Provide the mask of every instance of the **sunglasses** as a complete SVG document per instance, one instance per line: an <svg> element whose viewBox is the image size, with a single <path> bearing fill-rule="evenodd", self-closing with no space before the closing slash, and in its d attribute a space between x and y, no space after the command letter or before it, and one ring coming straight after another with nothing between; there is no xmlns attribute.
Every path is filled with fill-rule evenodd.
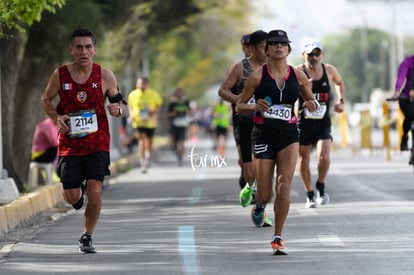
<svg viewBox="0 0 414 275"><path fill-rule="evenodd" d="M312 53L306 54L310 57L314 57L313 56L319 57L321 54L321 52L315 52L317 53Z"/></svg>
<svg viewBox="0 0 414 275"><path fill-rule="evenodd" d="M280 44L282 46L288 46L288 43L286 42L269 42L267 43L271 46L275 46Z"/></svg>

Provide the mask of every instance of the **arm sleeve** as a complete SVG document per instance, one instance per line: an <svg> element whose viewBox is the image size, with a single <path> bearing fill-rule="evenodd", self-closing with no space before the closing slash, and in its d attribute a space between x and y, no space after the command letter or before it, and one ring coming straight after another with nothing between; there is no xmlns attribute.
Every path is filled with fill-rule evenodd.
<svg viewBox="0 0 414 275"><path fill-rule="evenodd" d="M402 92L401 90L405 80L406 80L408 68L408 61L406 58L399 66L398 70L397 77L395 85L395 91L399 91Z"/></svg>
<svg viewBox="0 0 414 275"><path fill-rule="evenodd" d="M410 86L410 90L414 90L414 67L411 71L411 77Z"/></svg>

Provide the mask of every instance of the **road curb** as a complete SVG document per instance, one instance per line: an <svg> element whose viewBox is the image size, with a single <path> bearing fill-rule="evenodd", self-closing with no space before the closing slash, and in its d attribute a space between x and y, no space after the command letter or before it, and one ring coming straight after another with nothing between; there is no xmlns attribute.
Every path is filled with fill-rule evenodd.
<svg viewBox="0 0 414 275"><path fill-rule="evenodd" d="M0 234L5 234L9 232L17 226L30 218L42 212L52 208L62 202L63 202L63 188L61 182L54 182L52 183L38 188L32 192L23 195L10 203L0 206ZM124 170L128 169L130 158L126 157L117 160L111 163L111 177L114 177Z"/></svg>
<svg viewBox="0 0 414 275"><path fill-rule="evenodd" d="M49 209L53 207L63 200L62 193L63 189L60 183L56 182L46 186L43 186L28 194L22 196L8 204L0 206L0 233L7 233L21 223L45 210Z"/></svg>
<svg viewBox="0 0 414 275"><path fill-rule="evenodd" d="M7 204L0 206L0 234L5 234L9 232L18 225L32 217L55 206L64 201L63 198L63 188L61 182L54 182L38 188L32 192L21 196L15 200ZM110 167L111 173L111 177L115 177L120 174L129 169L131 164L135 162L137 158L136 153L128 156L112 161ZM167 139L157 139L162 140L153 145L155 150L159 148L167 143Z"/></svg>

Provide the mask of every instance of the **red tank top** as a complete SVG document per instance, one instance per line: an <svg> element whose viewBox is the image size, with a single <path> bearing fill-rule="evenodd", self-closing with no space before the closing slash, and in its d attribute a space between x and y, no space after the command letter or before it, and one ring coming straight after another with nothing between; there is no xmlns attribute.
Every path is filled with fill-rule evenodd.
<svg viewBox="0 0 414 275"><path fill-rule="evenodd" d="M98 130L83 137L71 137L67 134L59 134L58 153L59 156L81 156L101 151L105 151L109 152L110 148L110 138L108 122L105 107L105 98L102 89L101 66L97 64L93 64L92 72L87 81L81 84L75 82L72 78L66 65L59 67L59 74L60 88L59 92L60 100L56 107L58 114L63 115L78 112L84 110L95 110L97 125Z"/></svg>

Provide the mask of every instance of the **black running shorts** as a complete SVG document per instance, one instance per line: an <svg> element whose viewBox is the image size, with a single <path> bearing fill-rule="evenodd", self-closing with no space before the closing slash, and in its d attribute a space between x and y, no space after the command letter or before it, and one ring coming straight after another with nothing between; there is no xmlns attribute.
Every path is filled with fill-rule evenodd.
<svg viewBox="0 0 414 275"><path fill-rule="evenodd" d="M307 125L302 127L299 127L299 141L300 145L314 145L320 140L326 140L328 139L332 141L331 128L330 126L324 126L318 123L314 123L314 124Z"/></svg>
<svg viewBox="0 0 414 275"><path fill-rule="evenodd" d="M289 145L293 143L298 142L298 132L296 124L284 126L282 128L278 128L268 129L256 125L253 127L252 138L252 150L256 159L268 159L275 160L278 152L289 146Z"/></svg>
<svg viewBox="0 0 414 275"><path fill-rule="evenodd" d="M241 152L242 156L242 160L244 163L247 162L252 162L252 137L251 137L254 124L252 120L253 119L248 119L240 118L239 123L240 145Z"/></svg>
<svg viewBox="0 0 414 275"><path fill-rule="evenodd" d="M83 156L67 156L59 157L58 176L59 174L64 189L79 188L83 181L84 180L92 179L103 182L105 176L110 174L109 166L110 162L109 152L99 152Z"/></svg>

